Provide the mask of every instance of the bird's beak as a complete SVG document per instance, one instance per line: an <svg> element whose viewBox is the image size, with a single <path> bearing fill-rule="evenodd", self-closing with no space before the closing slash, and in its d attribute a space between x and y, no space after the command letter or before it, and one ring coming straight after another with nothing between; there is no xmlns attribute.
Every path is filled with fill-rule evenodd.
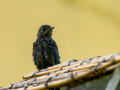
<svg viewBox="0 0 120 90"><path fill-rule="evenodd" d="M56 27L51 27L51 30L55 28Z"/></svg>

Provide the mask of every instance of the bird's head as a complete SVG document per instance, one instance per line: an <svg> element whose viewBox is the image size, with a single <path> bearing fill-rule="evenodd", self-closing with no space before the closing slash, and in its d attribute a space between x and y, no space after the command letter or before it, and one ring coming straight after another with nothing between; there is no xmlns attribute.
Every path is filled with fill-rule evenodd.
<svg viewBox="0 0 120 90"><path fill-rule="evenodd" d="M54 27L52 27L49 25L43 25L39 28L38 32L37 37L42 37L46 36L51 37L52 35L52 31Z"/></svg>

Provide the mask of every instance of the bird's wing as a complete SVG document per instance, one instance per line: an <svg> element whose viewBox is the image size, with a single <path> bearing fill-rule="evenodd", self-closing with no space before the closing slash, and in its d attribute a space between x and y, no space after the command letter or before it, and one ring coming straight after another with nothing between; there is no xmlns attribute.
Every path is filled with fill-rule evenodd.
<svg viewBox="0 0 120 90"><path fill-rule="evenodd" d="M37 42L39 41L33 43L33 60L35 65L37 66L38 70L43 69L43 55L42 54L43 48L42 48L40 43Z"/></svg>
<svg viewBox="0 0 120 90"><path fill-rule="evenodd" d="M58 48L56 43L52 38L49 45L49 46L52 52L53 57L54 61L54 64L59 64L60 62L59 58L60 59Z"/></svg>
<svg viewBox="0 0 120 90"><path fill-rule="evenodd" d="M59 55L59 53L58 48L56 43L52 38L50 41L50 46L52 46L54 52L57 52L55 53Z"/></svg>

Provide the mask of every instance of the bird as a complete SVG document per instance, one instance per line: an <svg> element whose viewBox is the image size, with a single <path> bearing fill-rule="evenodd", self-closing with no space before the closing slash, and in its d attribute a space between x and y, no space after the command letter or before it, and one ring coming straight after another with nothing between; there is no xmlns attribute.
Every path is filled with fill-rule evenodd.
<svg viewBox="0 0 120 90"><path fill-rule="evenodd" d="M60 60L59 51L56 43L52 38L52 34L54 27L50 27L52 26L45 24L47 25L42 25L39 29L37 34L37 38L36 40L33 44L33 51L32 56L33 54L33 60L35 65L38 70L44 69L57 64L60 64Z"/></svg>

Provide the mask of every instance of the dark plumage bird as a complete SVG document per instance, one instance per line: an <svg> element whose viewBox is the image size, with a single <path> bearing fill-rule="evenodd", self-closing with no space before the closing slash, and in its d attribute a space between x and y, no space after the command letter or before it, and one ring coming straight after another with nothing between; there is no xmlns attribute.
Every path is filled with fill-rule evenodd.
<svg viewBox="0 0 120 90"><path fill-rule="evenodd" d="M34 63L36 66L38 70L46 68L60 63L60 62L59 58L60 60L58 48L56 42L51 38L52 36L52 31L54 27L52 27L49 25L42 25L38 31L37 38L36 40L33 44L33 59Z"/></svg>

